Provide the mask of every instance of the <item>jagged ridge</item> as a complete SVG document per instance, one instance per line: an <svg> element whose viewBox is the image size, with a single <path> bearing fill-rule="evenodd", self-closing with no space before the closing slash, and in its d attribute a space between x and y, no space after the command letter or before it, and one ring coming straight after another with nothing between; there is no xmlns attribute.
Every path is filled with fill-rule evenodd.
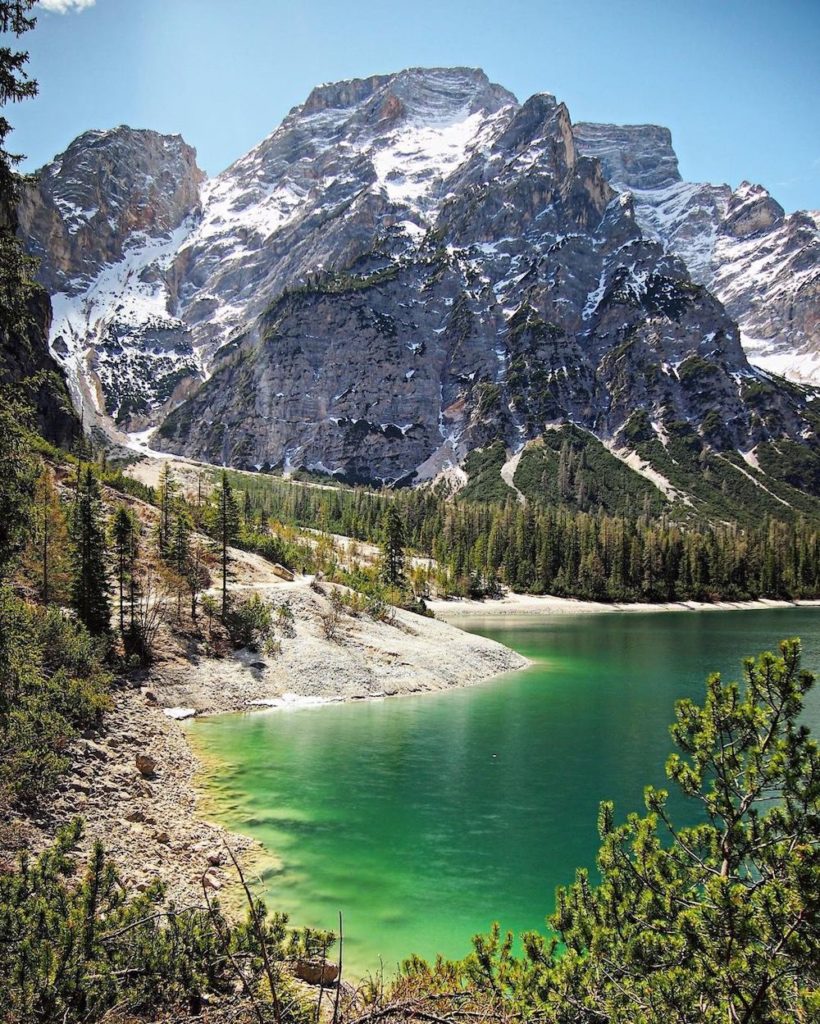
<svg viewBox="0 0 820 1024"><path fill-rule="evenodd" d="M161 441L173 450L242 465L302 465L356 479L426 479L498 437L513 452L554 422L572 421L617 446L634 410L645 410L662 445L672 424L688 422L706 447L744 451L783 438L802 446L813 431L808 394L774 384L748 366L735 325L704 285L723 237L747 247L786 223L767 199L711 192L712 213L681 178L666 129L573 125L565 106L546 93L521 103L479 71L468 69L413 70L319 87L263 142L222 174L204 185L182 140L118 136L117 145L175 152L183 188L171 189L170 217L123 239L121 260L108 264L84 292L65 284L61 324L70 324L77 380L101 381L109 409L136 426L134 410L176 404L198 373L211 378L166 419ZM66 157L40 183L47 193L65 173ZM111 143L95 139L80 148L96 154ZM155 371L169 351L174 358L164 374ZM138 209L141 184L127 179ZM660 200L682 208L676 220ZM103 182L109 165L101 160L96 175ZM675 249L690 260L691 277ZM811 267L811 247L799 257Z"/></svg>

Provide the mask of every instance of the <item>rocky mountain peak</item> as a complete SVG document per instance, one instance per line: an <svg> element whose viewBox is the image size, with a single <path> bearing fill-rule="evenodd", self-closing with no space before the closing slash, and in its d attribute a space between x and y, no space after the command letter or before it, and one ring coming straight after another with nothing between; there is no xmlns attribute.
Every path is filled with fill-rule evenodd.
<svg viewBox="0 0 820 1024"><path fill-rule="evenodd" d="M654 125L613 125L579 122L573 126L574 135L584 153L600 160L606 177L616 188L633 190L665 188L681 181L677 157L672 145L671 132L665 127Z"/></svg>
<svg viewBox="0 0 820 1024"><path fill-rule="evenodd" d="M378 109L391 101L398 101L409 115L422 118L441 116L467 109L468 113L484 112L492 113L504 106L517 103L515 96L504 88L491 82L483 70L470 68L410 68L395 73L324 84L315 88L301 107L295 108L292 114L308 116L328 110L349 110L367 103L371 110Z"/></svg>
<svg viewBox="0 0 820 1024"><path fill-rule="evenodd" d="M764 187L745 181L731 194L722 226L722 230L736 238L745 238L758 233L768 231L782 222L785 216L785 210L770 195Z"/></svg>
<svg viewBox="0 0 820 1024"><path fill-rule="evenodd" d="M701 422L710 403L718 410L702 429L722 445L743 445L781 430L745 408L743 380L754 379L730 316L746 317L758 290L760 241L765 238L770 265L802 273L798 307L794 285L783 283L781 307L798 310L787 328L758 319L760 337L811 332L816 229L808 217L782 225L767 192L683 183L668 130L655 126L573 125L567 107L547 92L520 103L478 69L413 69L319 86L262 142L221 174L202 184L193 152L181 139L122 129L84 136L44 172L26 227L31 249L48 254L42 276L57 283L52 346L92 405L132 430L163 422L159 443L192 455L243 465L301 465L358 479L422 479L498 437L512 450L538 437L548 423L568 420L614 443L639 408L658 423ZM731 282L713 271L717 261L742 268ZM781 429L795 435L797 412Z"/></svg>
<svg viewBox="0 0 820 1024"><path fill-rule="evenodd" d="M324 83L314 88L303 105L295 108L291 113L312 114L329 109L343 109L355 106L372 96L375 91L392 79L393 75L375 75L367 78L347 80L333 83Z"/></svg>
<svg viewBox="0 0 820 1024"><path fill-rule="evenodd" d="M820 328L817 312L820 295L820 237L815 220L801 211L788 216L764 187L744 181L734 192L730 186L681 181L669 131L655 126L613 126L581 123L572 127L579 152L599 158L612 185L632 193L636 220L644 233L684 260L694 280L712 290L739 324L745 349L758 365L798 380L813 381L820 379Z"/></svg>
<svg viewBox="0 0 820 1024"><path fill-rule="evenodd" d="M162 135L153 131L120 126L109 131L89 131L80 136L40 171L36 185L25 191L19 209L20 230L33 252L41 258L40 281L53 293L75 293L88 284L105 265L123 258L124 249L136 234L155 239L175 231L199 206L199 188L206 175L196 165L196 151L178 135Z"/></svg>

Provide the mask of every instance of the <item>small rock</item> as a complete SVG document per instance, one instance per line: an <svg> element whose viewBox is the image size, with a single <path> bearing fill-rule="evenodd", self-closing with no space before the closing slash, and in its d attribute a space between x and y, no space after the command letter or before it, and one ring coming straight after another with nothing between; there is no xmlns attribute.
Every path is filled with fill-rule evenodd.
<svg viewBox="0 0 820 1024"><path fill-rule="evenodd" d="M86 740L84 744L84 752L86 757L92 757L98 760L107 760L109 756L108 751L98 743L91 740Z"/></svg>
<svg viewBox="0 0 820 1024"><path fill-rule="evenodd" d="M143 690L143 695L147 703L153 705L157 705L157 697L155 693L151 690Z"/></svg>
<svg viewBox="0 0 820 1024"><path fill-rule="evenodd" d="M327 960L315 959L298 959L295 965L295 971L296 977L310 984L318 984L329 985L335 983L339 974L338 965Z"/></svg>
<svg viewBox="0 0 820 1024"><path fill-rule="evenodd" d="M137 823L146 821L146 817L145 812L138 808L134 808L125 812L124 819L129 822L133 822Z"/></svg>
<svg viewBox="0 0 820 1024"><path fill-rule="evenodd" d="M171 840L169 834L165 831L161 831L156 833L154 837L157 842L164 845L170 845Z"/></svg>
<svg viewBox="0 0 820 1024"><path fill-rule="evenodd" d="M206 873L203 877L203 885L207 888L216 891L222 888L222 881L214 875L210 873Z"/></svg>
<svg viewBox="0 0 820 1024"><path fill-rule="evenodd" d="M212 850L207 855L206 859L210 865L218 867L223 863L223 853L219 850Z"/></svg>
<svg viewBox="0 0 820 1024"><path fill-rule="evenodd" d="M144 776L151 776L155 773L156 763L154 758L147 754L140 753L136 755L136 765L139 772Z"/></svg>

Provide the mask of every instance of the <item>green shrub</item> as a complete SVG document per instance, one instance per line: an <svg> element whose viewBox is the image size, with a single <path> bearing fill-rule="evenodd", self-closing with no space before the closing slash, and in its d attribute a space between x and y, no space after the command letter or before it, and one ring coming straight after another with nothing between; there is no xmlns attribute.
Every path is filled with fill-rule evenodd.
<svg viewBox="0 0 820 1024"><path fill-rule="evenodd" d="M164 903L164 889L158 881L141 894L128 893L100 843L94 845L88 863L80 872L72 854L83 832L78 819L59 833L53 846L34 860L22 856L17 872L0 877L0 1022L7 1024L88 1024L105 1019L116 1008L117 1019L182 1019L198 1013L210 996L233 998L239 983L236 967L240 964L244 982L240 989L255 1000L258 1019L273 1020L274 1005L281 1024L306 1024L308 1017L302 1000L281 968L287 958L307 948L327 948L333 938L322 933L293 933L284 914L268 914L262 904L255 900L244 924L230 924L214 901L207 907L182 909ZM277 1002L271 997L268 976L273 979Z"/></svg>
<svg viewBox="0 0 820 1024"><path fill-rule="evenodd" d="M253 594L248 597L232 604L229 608L225 623L232 641L236 647L246 647L253 651L263 650L273 638L274 625L272 609L259 594Z"/></svg>
<svg viewBox="0 0 820 1024"><path fill-rule="evenodd" d="M81 730L101 728L104 712L111 706L108 692L111 677L104 664L106 649L104 643L90 636L85 628L56 609L33 609L4 588L0 590L0 747L4 751L0 766L0 804L32 803L52 790L69 765L70 742Z"/></svg>

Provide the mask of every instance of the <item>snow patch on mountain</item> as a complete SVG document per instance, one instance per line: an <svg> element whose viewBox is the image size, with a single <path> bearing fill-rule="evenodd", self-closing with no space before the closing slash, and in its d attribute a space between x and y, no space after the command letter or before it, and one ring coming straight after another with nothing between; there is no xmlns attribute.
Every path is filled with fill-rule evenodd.
<svg viewBox="0 0 820 1024"><path fill-rule="evenodd" d="M434 184L442 180L466 159L469 144L476 138L484 122L482 113L469 114L463 110L463 116L430 124L414 122L407 125L386 140L386 144L373 152L372 160L377 177L377 183L392 203L412 206L419 214L425 211L426 205L423 201L430 193Z"/></svg>
<svg viewBox="0 0 820 1024"><path fill-rule="evenodd" d="M77 294L58 293L52 297L53 313L49 347L65 366L76 397L81 401L83 393L81 382L92 365L103 389L89 392L97 398L97 413L118 415L121 403L111 403L105 408L105 396L127 396L130 402L141 397L148 407L170 378L185 373L199 374L201 366L186 336L187 328L183 320L169 313L169 296L163 272L167 271L194 226L190 218L171 233L158 239L139 232L130 237L123 259L105 267L85 291Z"/></svg>

